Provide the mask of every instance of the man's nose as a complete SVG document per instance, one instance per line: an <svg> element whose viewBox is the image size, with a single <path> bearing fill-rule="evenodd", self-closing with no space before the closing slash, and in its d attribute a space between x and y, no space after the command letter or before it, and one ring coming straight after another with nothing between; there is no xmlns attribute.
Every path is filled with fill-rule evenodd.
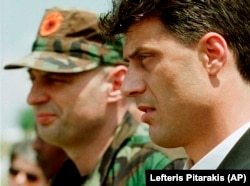
<svg viewBox="0 0 250 186"><path fill-rule="evenodd" d="M121 88L122 94L127 97L135 97L144 92L146 87L144 82L140 79L140 75L133 70L131 69L130 68L127 72Z"/></svg>
<svg viewBox="0 0 250 186"><path fill-rule="evenodd" d="M32 106L47 102L49 99L49 97L45 90L43 88L39 88L39 86L37 85L33 85L31 88L29 93L27 97L27 103Z"/></svg>

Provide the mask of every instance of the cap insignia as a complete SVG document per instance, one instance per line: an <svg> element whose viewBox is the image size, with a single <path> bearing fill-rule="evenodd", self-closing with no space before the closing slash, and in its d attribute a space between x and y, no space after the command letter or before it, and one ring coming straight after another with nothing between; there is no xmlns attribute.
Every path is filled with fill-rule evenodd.
<svg viewBox="0 0 250 186"><path fill-rule="evenodd" d="M44 37L47 36L51 35L52 34L57 31L57 30L61 24L61 23L63 20L64 19L62 14L58 12L52 12L48 14L47 14L41 25L40 30L40 35Z"/></svg>

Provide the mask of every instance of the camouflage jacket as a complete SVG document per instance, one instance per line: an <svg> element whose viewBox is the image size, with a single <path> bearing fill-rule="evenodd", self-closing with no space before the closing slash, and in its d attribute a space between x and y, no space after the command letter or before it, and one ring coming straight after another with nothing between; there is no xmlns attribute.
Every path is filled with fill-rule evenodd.
<svg viewBox="0 0 250 186"><path fill-rule="evenodd" d="M148 133L148 126L143 123L139 123L132 118L130 114L127 114L119 128L117 129L115 138L110 146L105 153L102 159L91 174L85 177L81 177L77 169L71 160L67 160L58 174L54 179L51 186L146 186L146 170L161 169L182 169L183 163L179 164L179 162L174 165L172 161L164 152L165 149L161 151L161 148L157 148L150 140Z"/></svg>

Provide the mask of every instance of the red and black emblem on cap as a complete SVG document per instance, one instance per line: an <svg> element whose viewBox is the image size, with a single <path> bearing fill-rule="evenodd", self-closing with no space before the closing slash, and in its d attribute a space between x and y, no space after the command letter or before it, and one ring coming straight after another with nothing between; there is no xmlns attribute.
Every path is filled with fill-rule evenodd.
<svg viewBox="0 0 250 186"><path fill-rule="evenodd" d="M54 33L55 32L56 32L64 18L62 14L58 12L51 12L47 14L42 23L40 29L40 35L43 37L48 36Z"/></svg>

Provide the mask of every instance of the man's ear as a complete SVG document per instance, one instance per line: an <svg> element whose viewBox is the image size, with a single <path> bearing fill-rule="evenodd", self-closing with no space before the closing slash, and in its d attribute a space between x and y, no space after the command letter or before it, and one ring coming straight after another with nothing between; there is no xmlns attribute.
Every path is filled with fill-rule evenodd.
<svg viewBox="0 0 250 186"><path fill-rule="evenodd" d="M226 63L228 47L226 42L224 38L219 34L214 32L209 32L201 38L199 43L200 47L200 52L203 64L205 68L206 68L209 75L212 76L216 75L222 68L225 64Z"/></svg>
<svg viewBox="0 0 250 186"><path fill-rule="evenodd" d="M109 75L110 81L112 85L112 88L109 93L108 100L110 102L115 102L120 99L124 97L123 96L121 92L121 87L127 71L127 67L122 65L118 65L120 66L116 66L112 71L110 71Z"/></svg>

